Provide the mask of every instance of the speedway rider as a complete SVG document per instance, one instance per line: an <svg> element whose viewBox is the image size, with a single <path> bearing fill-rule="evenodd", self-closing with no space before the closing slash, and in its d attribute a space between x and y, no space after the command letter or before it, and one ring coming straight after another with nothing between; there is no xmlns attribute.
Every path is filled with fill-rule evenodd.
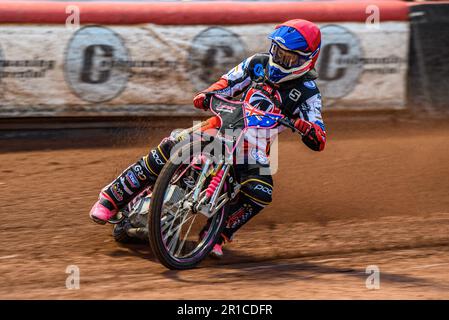
<svg viewBox="0 0 449 320"><path fill-rule="evenodd" d="M326 133L321 114L321 96L315 81L317 74L314 68L320 51L321 35L319 28L311 22L297 18L278 25L270 35L271 45L269 52L256 54L246 59L201 93L195 96L193 103L196 108L207 110L204 92L212 91L234 97L242 95L242 99L262 110L285 115L294 120L294 127L302 133L302 142L314 151L322 151L326 141ZM89 216L97 223L104 224L137 195L143 190L154 183L168 158L175 141L172 136L166 138L146 155L130 166L118 177L101 191L99 199L94 205ZM222 246L225 242L231 240L235 232L263 209L267 205L271 203L273 183L271 175L261 175L257 165L239 166L242 187L237 203L231 204L228 222L219 240L214 247L211 254L219 258L223 255ZM268 166L263 155L249 151L249 157L253 157L260 166Z"/></svg>

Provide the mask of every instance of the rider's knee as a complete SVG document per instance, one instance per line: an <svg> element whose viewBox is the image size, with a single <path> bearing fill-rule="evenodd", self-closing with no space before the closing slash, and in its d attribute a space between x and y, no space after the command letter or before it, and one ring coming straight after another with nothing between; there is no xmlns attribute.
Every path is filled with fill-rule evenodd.
<svg viewBox="0 0 449 320"><path fill-rule="evenodd" d="M160 157L162 157L165 162L170 158L171 152L176 143L176 141L170 136L171 137L164 138L160 143L155 149L157 150Z"/></svg>
<svg viewBox="0 0 449 320"><path fill-rule="evenodd" d="M175 144L175 142L168 138L164 138L159 145L154 148L150 150L149 154L143 158L145 163L146 167L153 175L158 176L164 166L170 157L171 150Z"/></svg>
<svg viewBox="0 0 449 320"><path fill-rule="evenodd" d="M272 201L273 182L271 176L259 176L255 177L248 177L242 181L242 187L241 192L249 198L258 204L263 207L270 204Z"/></svg>

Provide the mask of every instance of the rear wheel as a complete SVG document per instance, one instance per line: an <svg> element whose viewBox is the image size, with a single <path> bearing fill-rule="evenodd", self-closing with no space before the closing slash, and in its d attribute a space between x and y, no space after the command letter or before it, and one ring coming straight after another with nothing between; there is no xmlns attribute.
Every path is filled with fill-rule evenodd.
<svg viewBox="0 0 449 320"><path fill-rule="evenodd" d="M193 268L209 254L221 233L225 225L228 208L227 203L209 219L201 213L192 212L191 206L184 205L192 196L194 187L202 168L202 164L193 164L199 156L213 160L211 155L201 153L201 141L191 143L180 150L179 155L187 154L187 160L183 159L175 163L168 161L161 172L154 187L148 220L150 244L154 253L160 262L169 269L186 269ZM209 185L210 177L204 183L202 191ZM229 190L226 181L223 190ZM200 153L193 154L196 149Z"/></svg>

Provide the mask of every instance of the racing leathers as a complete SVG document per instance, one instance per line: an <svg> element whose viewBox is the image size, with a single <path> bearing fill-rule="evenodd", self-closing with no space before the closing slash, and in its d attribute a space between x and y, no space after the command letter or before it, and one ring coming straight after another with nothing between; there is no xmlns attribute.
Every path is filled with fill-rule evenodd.
<svg viewBox="0 0 449 320"><path fill-rule="evenodd" d="M314 79L316 79L316 72L312 70L299 78L276 85L264 81L264 72L269 58L269 54L256 54L246 59L223 76L215 83L203 92L212 91L235 98L241 95L241 99L261 110L284 115L296 121L294 126L303 133L302 140L311 150L322 151L326 141L326 134L321 112L321 96ZM265 169L262 174L261 167L269 168L269 158L267 152L262 152L261 148L253 149L249 148L246 152L248 157L253 158L251 164L237 164L237 170L240 176L241 189L237 200L230 205L230 215L222 235L222 240L230 240L236 231L262 210L267 205L272 201L273 182L271 174ZM123 207L145 188L154 183L170 155L171 150L176 143L175 134L165 138L145 156L130 166L110 184L101 191L104 197L102 204L111 210L117 210ZM194 101L195 106L205 107L203 99L197 97ZM251 136L245 138L251 141ZM286 128L279 128L280 132Z"/></svg>

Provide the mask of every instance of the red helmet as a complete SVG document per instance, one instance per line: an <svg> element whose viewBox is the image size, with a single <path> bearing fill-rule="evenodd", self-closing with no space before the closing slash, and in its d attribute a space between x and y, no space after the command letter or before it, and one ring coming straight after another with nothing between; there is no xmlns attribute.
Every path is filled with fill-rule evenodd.
<svg viewBox="0 0 449 320"><path fill-rule="evenodd" d="M271 81L277 83L287 81L301 76L311 70L315 66L319 53L321 42L321 33L317 25L309 21L301 19L293 19L276 26L275 31L268 36L272 41L270 52L270 58L268 68L268 75Z"/></svg>

